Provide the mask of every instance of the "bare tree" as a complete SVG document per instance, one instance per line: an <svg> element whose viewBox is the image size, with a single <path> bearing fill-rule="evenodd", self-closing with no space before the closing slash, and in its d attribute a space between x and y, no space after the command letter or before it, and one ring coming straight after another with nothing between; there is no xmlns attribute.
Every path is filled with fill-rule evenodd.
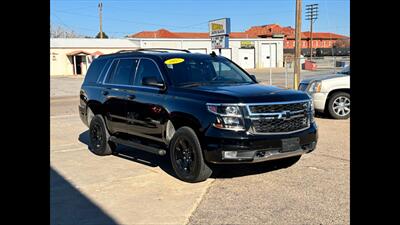
<svg viewBox="0 0 400 225"><path fill-rule="evenodd" d="M83 37L82 35L78 34L74 31L64 27L57 25L50 24L50 37L53 38L74 38Z"/></svg>

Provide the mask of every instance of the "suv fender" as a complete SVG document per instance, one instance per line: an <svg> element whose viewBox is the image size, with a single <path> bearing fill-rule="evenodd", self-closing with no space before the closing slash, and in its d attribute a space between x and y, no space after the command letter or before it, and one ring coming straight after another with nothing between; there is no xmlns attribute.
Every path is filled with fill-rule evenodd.
<svg viewBox="0 0 400 225"><path fill-rule="evenodd" d="M192 115L186 113L180 112L172 112L170 115L170 120L168 121L171 121L174 129L175 131L179 129L180 127L187 126L191 128L196 134L201 141L202 137L202 134L201 136L202 128L200 121ZM167 139L167 137L165 134L165 138ZM165 129L167 130L167 125ZM169 144L169 140L167 143Z"/></svg>

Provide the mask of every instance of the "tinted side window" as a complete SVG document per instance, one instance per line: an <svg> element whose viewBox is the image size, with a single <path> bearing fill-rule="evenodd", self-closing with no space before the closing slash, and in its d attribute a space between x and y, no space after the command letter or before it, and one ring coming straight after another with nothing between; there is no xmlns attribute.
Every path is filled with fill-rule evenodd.
<svg viewBox="0 0 400 225"><path fill-rule="evenodd" d="M155 77L159 82L163 82L161 75L155 63L152 61L148 59L141 59L139 65L136 75L134 84L140 86L138 85L142 85L142 82L144 78L149 77Z"/></svg>
<svg viewBox="0 0 400 225"><path fill-rule="evenodd" d="M108 83L113 84L132 85L138 61L137 59L120 59L118 63L109 80Z"/></svg>
<svg viewBox="0 0 400 225"><path fill-rule="evenodd" d="M102 59L95 59L90 65L85 77L85 82L90 83L95 83L100 75L107 61L108 60Z"/></svg>

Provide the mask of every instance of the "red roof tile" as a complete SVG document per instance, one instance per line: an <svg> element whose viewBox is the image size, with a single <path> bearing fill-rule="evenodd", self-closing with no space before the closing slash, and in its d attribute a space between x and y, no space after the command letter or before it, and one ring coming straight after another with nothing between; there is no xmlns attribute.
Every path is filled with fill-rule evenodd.
<svg viewBox="0 0 400 225"><path fill-rule="evenodd" d="M254 26L244 32L231 32L230 37L233 38L249 38L266 37L270 37L276 34L283 34L289 39L294 39L295 35L295 29L291 27L282 27L277 24L268 24L270 25ZM133 38L209 38L209 32L171 32L165 29L161 29L156 31L144 31L134 34L127 36ZM320 39L338 39L349 38L349 37L332 33L320 32L313 32L313 38ZM309 32L302 32L302 39L307 39L310 37Z"/></svg>
<svg viewBox="0 0 400 225"><path fill-rule="evenodd" d="M350 37L342 35L332 33L322 32L313 32L312 36L313 36L314 39L345 39ZM308 31L306 32L302 32L301 38L304 39L309 39L310 37L310 32ZM287 39L295 39L295 35L293 34L294 35L289 35L288 34Z"/></svg>
<svg viewBox="0 0 400 225"><path fill-rule="evenodd" d="M72 56L82 54L90 55L90 53L82 50L76 50L71 52L70 52L65 55L70 56Z"/></svg>

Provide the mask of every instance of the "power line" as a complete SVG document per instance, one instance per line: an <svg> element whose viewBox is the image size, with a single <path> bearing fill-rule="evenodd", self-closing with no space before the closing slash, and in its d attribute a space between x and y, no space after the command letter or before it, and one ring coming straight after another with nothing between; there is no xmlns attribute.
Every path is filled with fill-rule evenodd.
<svg viewBox="0 0 400 225"><path fill-rule="evenodd" d="M173 25L165 24L160 24L150 23L135 21L128 20L110 17L105 17L110 21L116 21L128 23L138 24L155 26L164 27L169 27L182 28L186 28L193 27L197 25L208 23L208 21L204 21L200 23L190 25L182 26ZM85 14L77 13L67 12L60 10L54 10L60 13L73 15L80 16L89 17L98 19L98 17L96 16Z"/></svg>

